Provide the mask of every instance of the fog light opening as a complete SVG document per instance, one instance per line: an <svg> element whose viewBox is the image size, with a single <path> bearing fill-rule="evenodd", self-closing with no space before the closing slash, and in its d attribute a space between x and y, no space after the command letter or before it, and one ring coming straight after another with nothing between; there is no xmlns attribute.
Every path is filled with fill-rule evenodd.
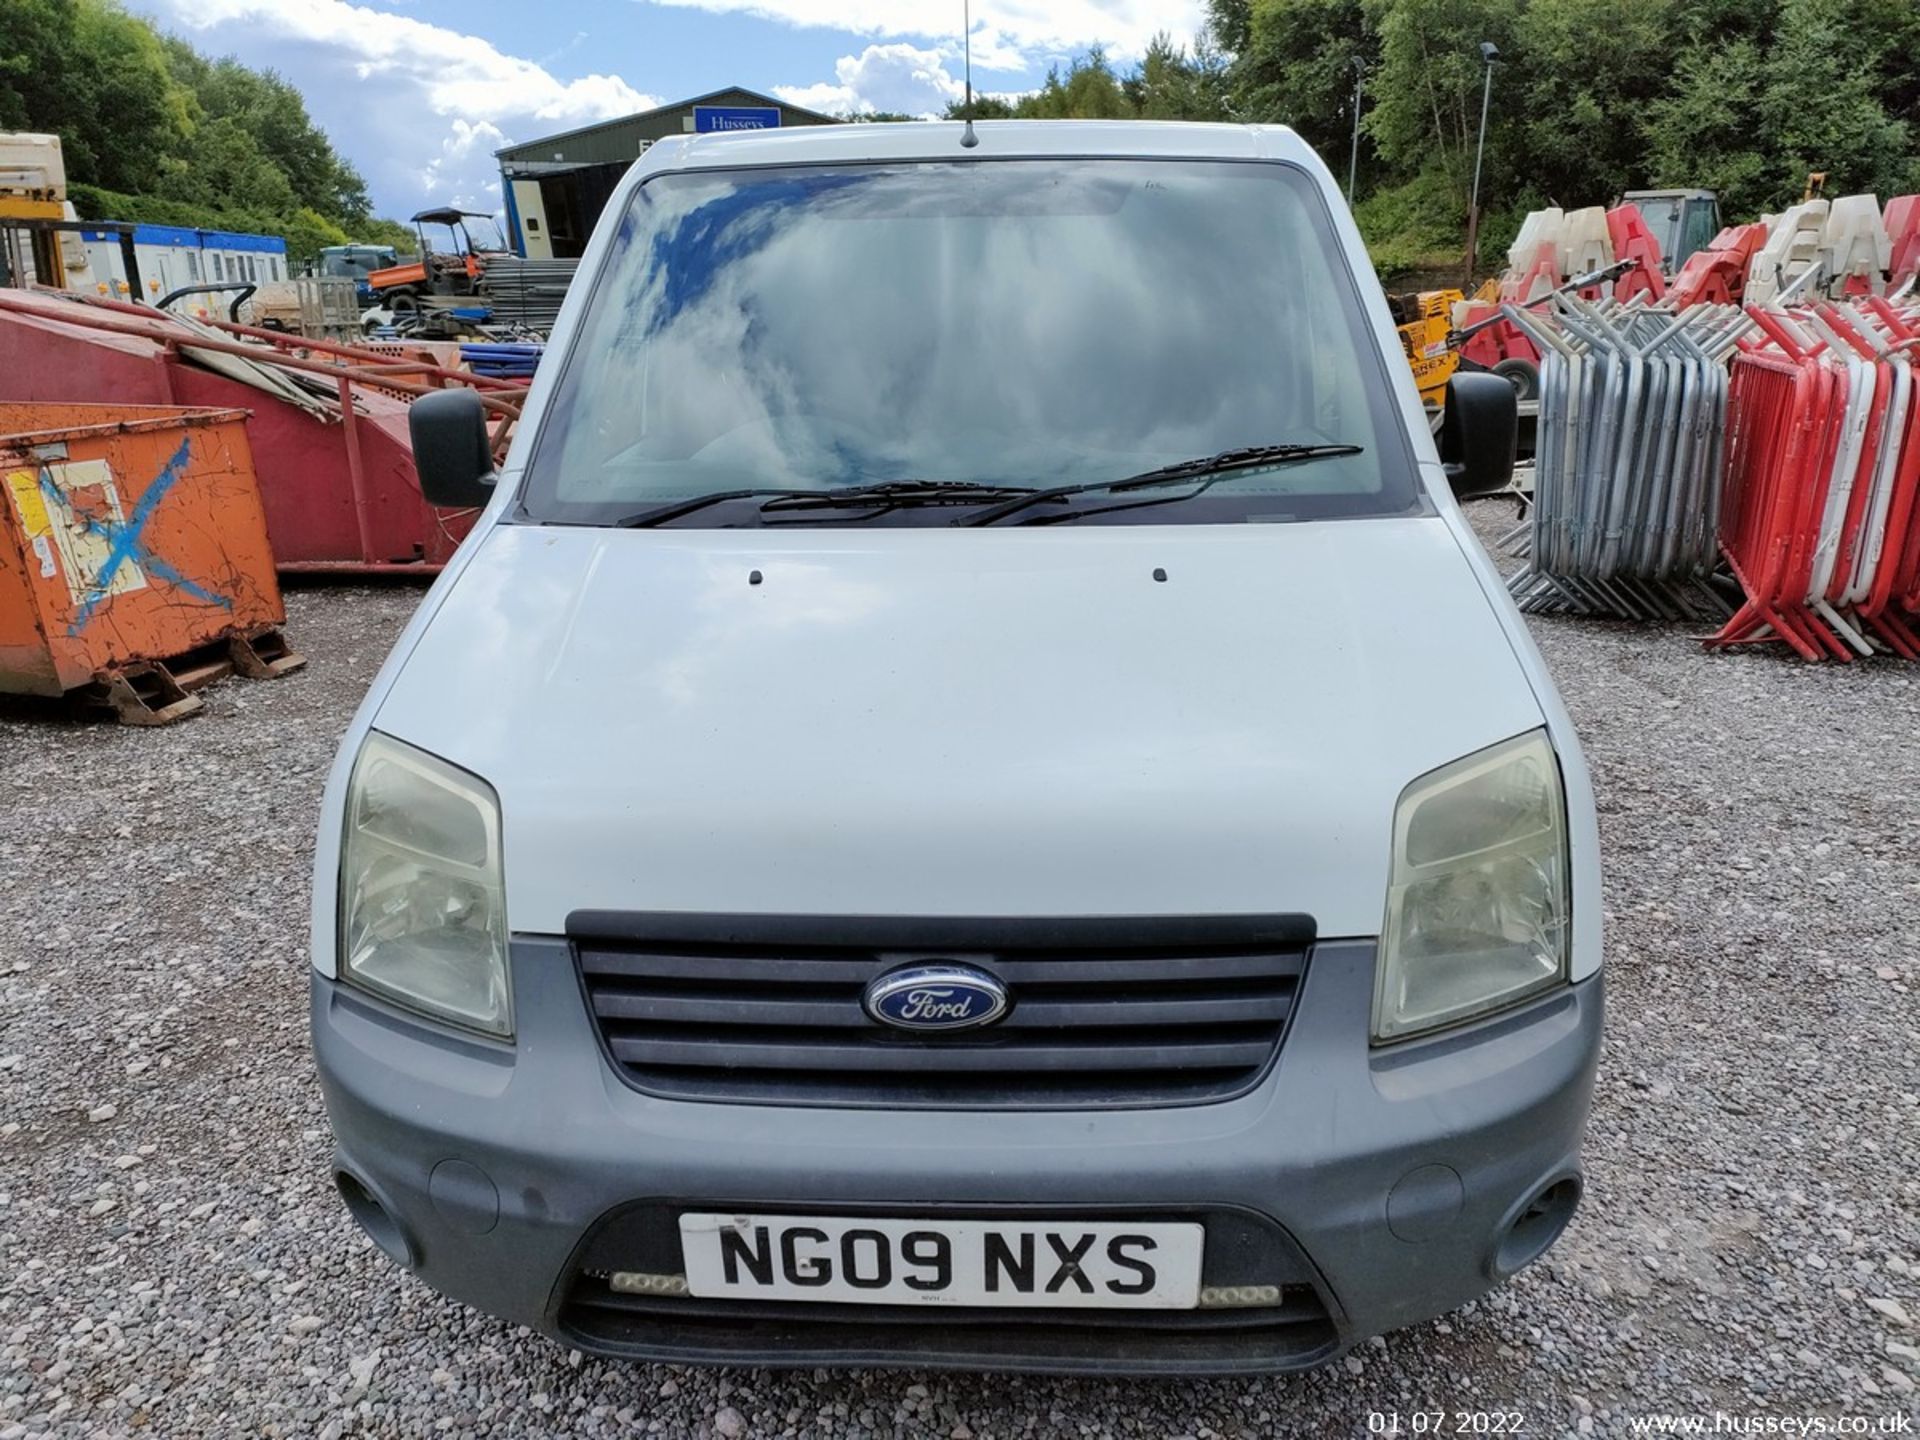
<svg viewBox="0 0 1920 1440"><path fill-rule="evenodd" d="M1510 1276L1539 1258L1557 1241L1575 1213L1582 1191L1578 1177L1566 1176L1546 1186L1522 1207L1509 1223L1494 1254L1493 1269L1498 1278Z"/></svg>
<svg viewBox="0 0 1920 1440"><path fill-rule="evenodd" d="M676 1273L613 1272L609 1277L609 1287L617 1293L668 1296L684 1296L689 1293L685 1274Z"/></svg>
<svg viewBox="0 0 1920 1440"><path fill-rule="evenodd" d="M399 1223L381 1202L353 1175L343 1170L335 1174L337 1189L348 1211L380 1251L397 1264L409 1269L414 1268L415 1260L412 1247Z"/></svg>

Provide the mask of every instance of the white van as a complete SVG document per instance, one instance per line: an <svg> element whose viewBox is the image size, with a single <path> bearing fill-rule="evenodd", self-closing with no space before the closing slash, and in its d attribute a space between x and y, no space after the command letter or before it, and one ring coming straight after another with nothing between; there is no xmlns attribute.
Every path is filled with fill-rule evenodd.
<svg viewBox="0 0 1920 1440"><path fill-rule="evenodd" d="M1151 1372L1266 1371L1320 1363L1367 1336L1460 1306L1544 1252L1573 1215L1602 1012L1597 834L1586 769L1552 684L1449 491L1502 484L1512 467L1513 393L1498 377L1458 376L1436 448L1359 236L1324 166L1285 129L1053 122L824 127L660 142L634 167L599 224L500 472L472 391L436 393L414 408L415 451L429 498L486 510L406 631L346 736L322 809L313 922L312 1028L346 1207L383 1251L439 1291L593 1353L679 1361Z"/></svg>

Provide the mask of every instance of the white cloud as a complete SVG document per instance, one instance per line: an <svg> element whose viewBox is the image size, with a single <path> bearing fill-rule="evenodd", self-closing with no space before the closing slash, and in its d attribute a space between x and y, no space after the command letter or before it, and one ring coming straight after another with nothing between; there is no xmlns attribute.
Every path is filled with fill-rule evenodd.
<svg viewBox="0 0 1920 1440"><path fill-rule="evenodd" d="M1164 29L1183 41L1193 37L1204 19L1204 0L982 0L974 6L974 66L1017 72L1040 60L1081 51L1098 43L1121 59L1142 54L1154 34ZM961 5L951 0L725 0L649 0L653 2L726 13L744 13L797 26L831 28L884 39L914 39L938 43L943 52L957 51L961 28Z"/></svg>
<svg viewBox="0 0 1920 1440"><path fill-rule="evenodd" d="M504 132L488 121L472 123L457 117L452 120L450 133L441 141L439 152L427 162L420 174L422 193L463 208L493 211L499 204L499 183L496 177L482 180L479 194L470 189L477 163L486 176L496 176L492 153L510 142Z"/></svg>
<svg viewBox="0 0 1920 1440"><path fill-rule="evenodd" d="M251 47L264 43L299 54L298 76L312 113L372 184L377 205L404 214L430 202L497 203L497 167L490 152L513 140L646 110L661 102L612 75L594 74L563 81L534 60L507 54L482 37L345 0L147 0L166 24L209 35L214 50L244 34Z"/></svg>
<svg viewBox="0 0 1920 1440"><path fill-rule="evenodd" d="M904 43L869 45L861 55L843 57L836 62L836 82L801 86L775 86L775 94L787 102L831 114L887 112L920 115L941 113L964 93L962 81L947 69L947 53L937 49L919 49Z"/></svg>

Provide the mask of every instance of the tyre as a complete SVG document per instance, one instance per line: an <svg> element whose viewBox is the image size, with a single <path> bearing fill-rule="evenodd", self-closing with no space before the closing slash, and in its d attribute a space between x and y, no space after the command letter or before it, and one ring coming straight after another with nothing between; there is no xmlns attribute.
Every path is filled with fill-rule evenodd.
<svg viewBox="0 0 1920 1440"><path fill-rule="evenodd" d="M1505 378L1514 389L1518 400L1529 401L1538 399L1540 386L1538 367L1533 362L1519 357L1510 357L1497 362L1492 368L1493 373Z"/></svg>

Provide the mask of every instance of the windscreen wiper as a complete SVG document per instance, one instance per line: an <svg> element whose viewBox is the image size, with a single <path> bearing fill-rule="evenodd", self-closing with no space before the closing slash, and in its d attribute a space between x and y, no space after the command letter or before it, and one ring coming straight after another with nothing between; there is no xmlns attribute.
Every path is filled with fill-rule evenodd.
<svg viewBox="0 0 1920 1440"><path fill-rule="evenodd" d="M715 492L653 507L614 521L617 528L652 528L710 506L736 500L760 498L766 502L759 508L765 513L794 510L876 507L876 511L906 504L972 504L1020 499L1034 493L1031 488L968 481L902 480L858 486L830 488L757 487Z"/></svg>
<svg viewBox="0 0 1920 1440"><path fill-rule="evenodd" d="M986 482L914 479L883 482L860 486L801 492L797 494L770 498L760 508L763 515L796 511L876 507L875 514L900 505L977 504L1023 498L1032 493L1033 487L1000 485Z"/></svg>
<svg viewBox="0 0 1920 1440"><path fill-rule="evenodd" d="M1116 509L1165 503L1195 497L1234 472L1363 453L1364 447L1350 444L1308 444L1292 443L1234 449L1158 467L1116 480L1081 483L1027 491L953 523L965 525L987 525L1039 503L1096 491L1123 492L1187 480L1201 480L1198 486L1180 494L1062 514L1049 519L1069 519L1078 514L1091 514Z"/></svg>

